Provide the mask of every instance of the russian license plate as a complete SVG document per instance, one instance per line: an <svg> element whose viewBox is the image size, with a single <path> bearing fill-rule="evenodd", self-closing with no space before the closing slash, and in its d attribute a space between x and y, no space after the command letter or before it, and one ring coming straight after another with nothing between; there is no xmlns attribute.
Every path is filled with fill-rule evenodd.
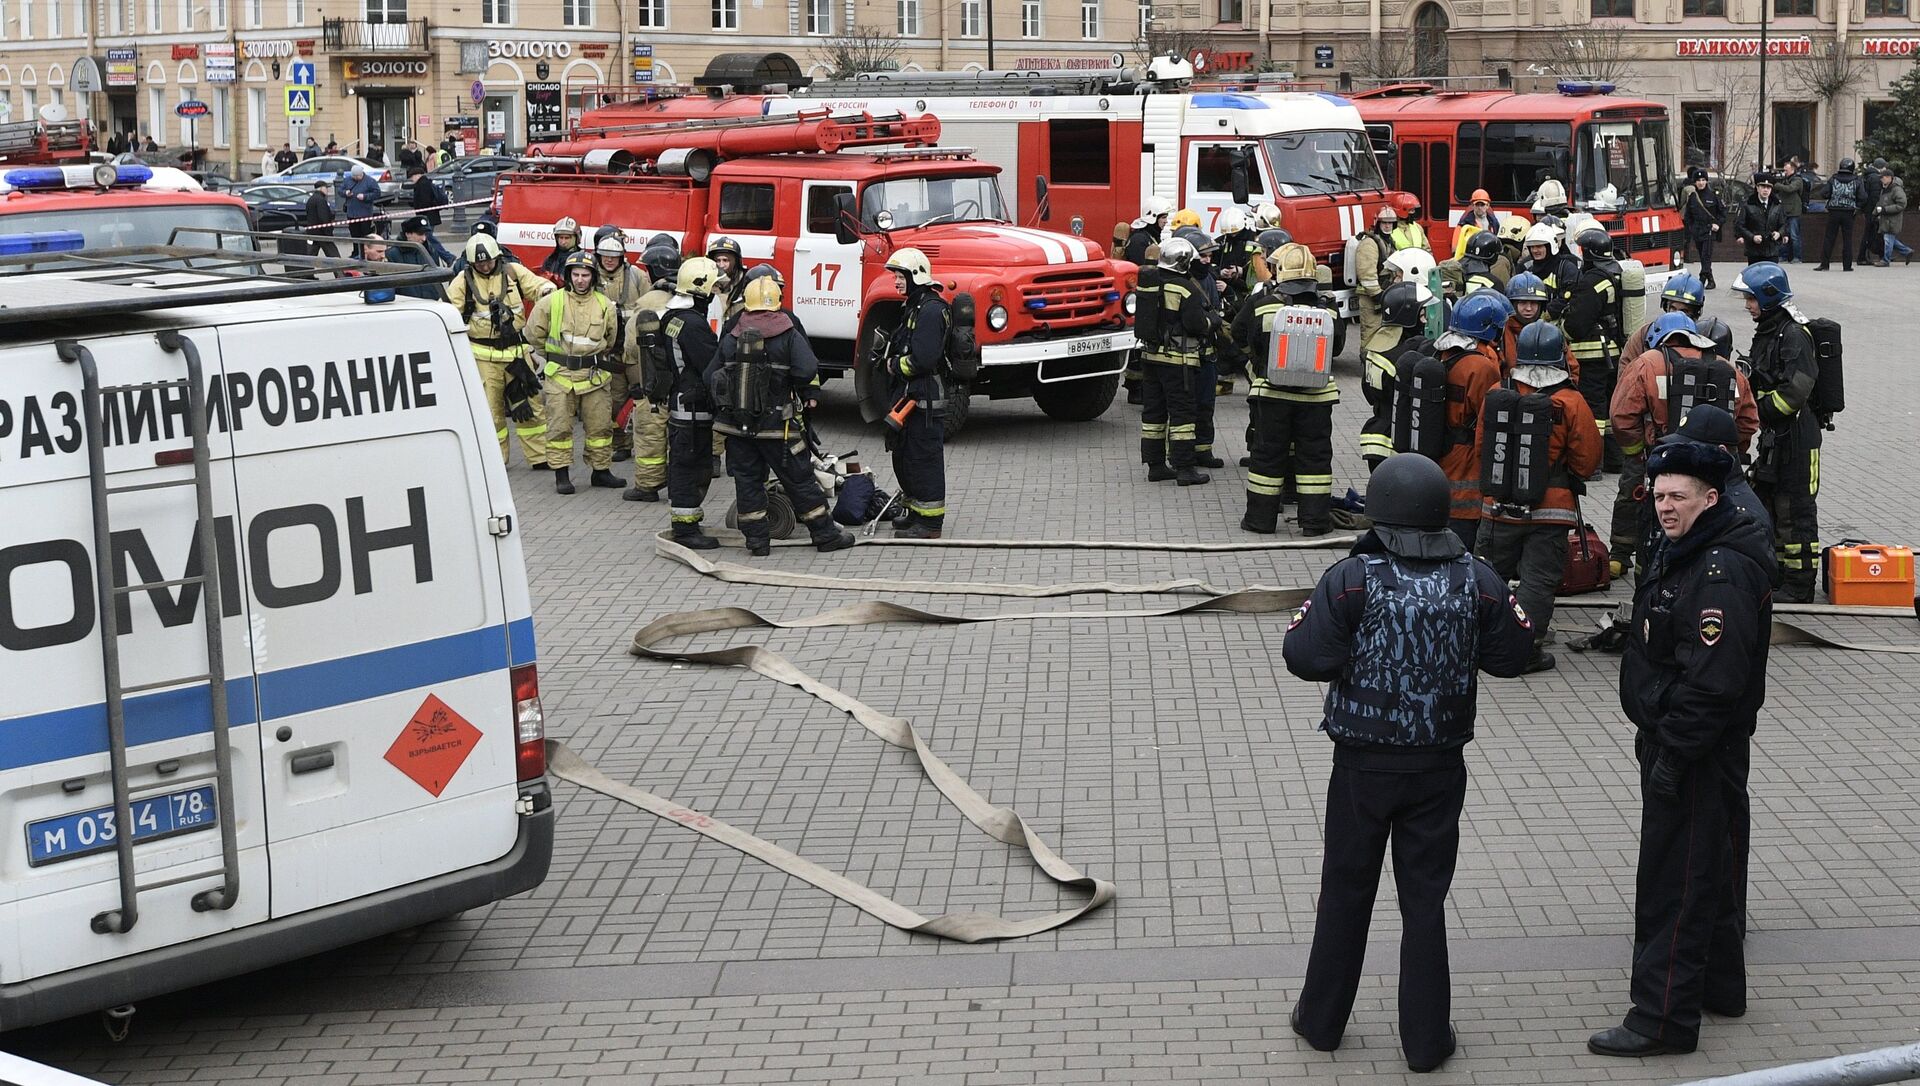
<svg viewBox="0 0 1920 1086"><path fill-rule="evenodd" d="M1079 340L1069 345L1068 356L1075 356L1088 354L1105 353L1112 350L1113 337L1108 335Z"/></svg>
<svg viewBox="0 0 1920 1086"><path fill-rule="evenodd" d="M118 841L114 807L109 806L27 823L30 866L34 867L111 850ZM172 793L135 799L131 805L135 844L214 827L218 820L216 793L211 784Z"/></svg>

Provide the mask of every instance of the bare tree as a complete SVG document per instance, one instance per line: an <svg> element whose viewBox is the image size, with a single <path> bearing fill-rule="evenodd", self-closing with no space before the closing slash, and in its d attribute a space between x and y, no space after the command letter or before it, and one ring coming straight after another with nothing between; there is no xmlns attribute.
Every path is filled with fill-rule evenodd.
<svg viewBox="0 0 1920 1086"><path fill-rule="evenodd" d="M1804 98L1817 100L1825 106L1830 117L1835 116L1839 99L1855 91L1867 82L1871 71L1865 58L1848 55L1836 38L1815 42L1813 56L1788 62L1785 67L1785 83ZM1827 124L1829 137L1826 158L1830 162L1839 157L1838 124Z"/></svg>
<svg viewBox="0 0 1920 1086"><path fill-rule="evenodd" d="M852 26L843 33L823 39L814 56L829 68L828 79L847 79L864 72L899 70L902 40L890 30L864 26Z"/></svg>
<svg viewBox="0 0 1920 1086"><path fill-rule="evenodd" d="M1350 71L1357 82L1382 84L1412 80L1416 73L1414 38L1409 34L1386 33L1376 39L1365 40L1347 48L1350 56L1348 63Z"/></svg>
<svg viewBox="0 0 1920 1086"><path fill-rule="evenodd" d="M1691 165L1717 166L1724 175L1733 176L1747 170L1753 161L1758 140L1759 108L1759 85L1756 71L1745 65L1716 65L1707 84L1725 105L1721 130L1720 156L1718 163L1687 163Z"/></svg>
<svg viewBox="0 0 1920 1086"><path fill-rule="evenodd" d="M1133 43L1133 54L1143 69L1153 58L1171 55L1188 59L1196 49L1212 51L1216 44L1216 35L1210 30L1192 28L1201 15L1198 5L1155 5L1151 10L1145 30Z"/></svg>
<svg viewBox="0 0 1920 1086"><path fill-rule="evenodd" d="M1533 62L1546 68L1557 78L1586 79L1623 86L1635 75L1636 60L1627 23L1596 21L1585 27L1568 27L1556 32L1542 32L1531 35L1530 56Z"/></svg>

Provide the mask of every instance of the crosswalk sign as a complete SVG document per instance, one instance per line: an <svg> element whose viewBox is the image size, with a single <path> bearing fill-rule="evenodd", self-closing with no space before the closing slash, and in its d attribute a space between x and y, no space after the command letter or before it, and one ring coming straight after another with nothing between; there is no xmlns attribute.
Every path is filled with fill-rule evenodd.
<svg viewBox="0 0 1920 1086"><path fill-rule="evenodd" d="M310 117L314 112L314 88L310 86L290 86L285 87L285 112L290 117Z"/></svg>

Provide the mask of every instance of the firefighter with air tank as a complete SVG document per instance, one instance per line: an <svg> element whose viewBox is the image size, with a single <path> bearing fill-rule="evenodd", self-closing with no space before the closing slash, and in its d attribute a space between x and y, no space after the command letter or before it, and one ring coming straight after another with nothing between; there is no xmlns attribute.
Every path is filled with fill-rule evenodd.
<svg viewBox="0 0 1920 1086"><path fill-rule="evenodd" d="M472 353L479 367L504 461L507 455L510 429L518 439L523 457L532 470L549 470L546 440L547 422L541 379L527 361L528 344L522 334L525 308L554 290L553 285L516 261L508 260L494 236L477 232L464 245L464 266L447 285L448 300L466 323Z"/></svg>

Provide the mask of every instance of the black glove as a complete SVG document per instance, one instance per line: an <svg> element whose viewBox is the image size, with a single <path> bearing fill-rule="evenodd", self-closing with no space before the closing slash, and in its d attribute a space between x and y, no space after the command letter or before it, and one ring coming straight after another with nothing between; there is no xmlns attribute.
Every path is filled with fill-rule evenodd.
<svg viewBox="0 0 1920 1086"><path fill-rule="evenodd" d="M1662 747L1656 755L1650 769L1646 787L1648 794L1668 800L1676 800L1680 797L1681 783L1686 767L1682 759L1667 748Z"/></svg>

